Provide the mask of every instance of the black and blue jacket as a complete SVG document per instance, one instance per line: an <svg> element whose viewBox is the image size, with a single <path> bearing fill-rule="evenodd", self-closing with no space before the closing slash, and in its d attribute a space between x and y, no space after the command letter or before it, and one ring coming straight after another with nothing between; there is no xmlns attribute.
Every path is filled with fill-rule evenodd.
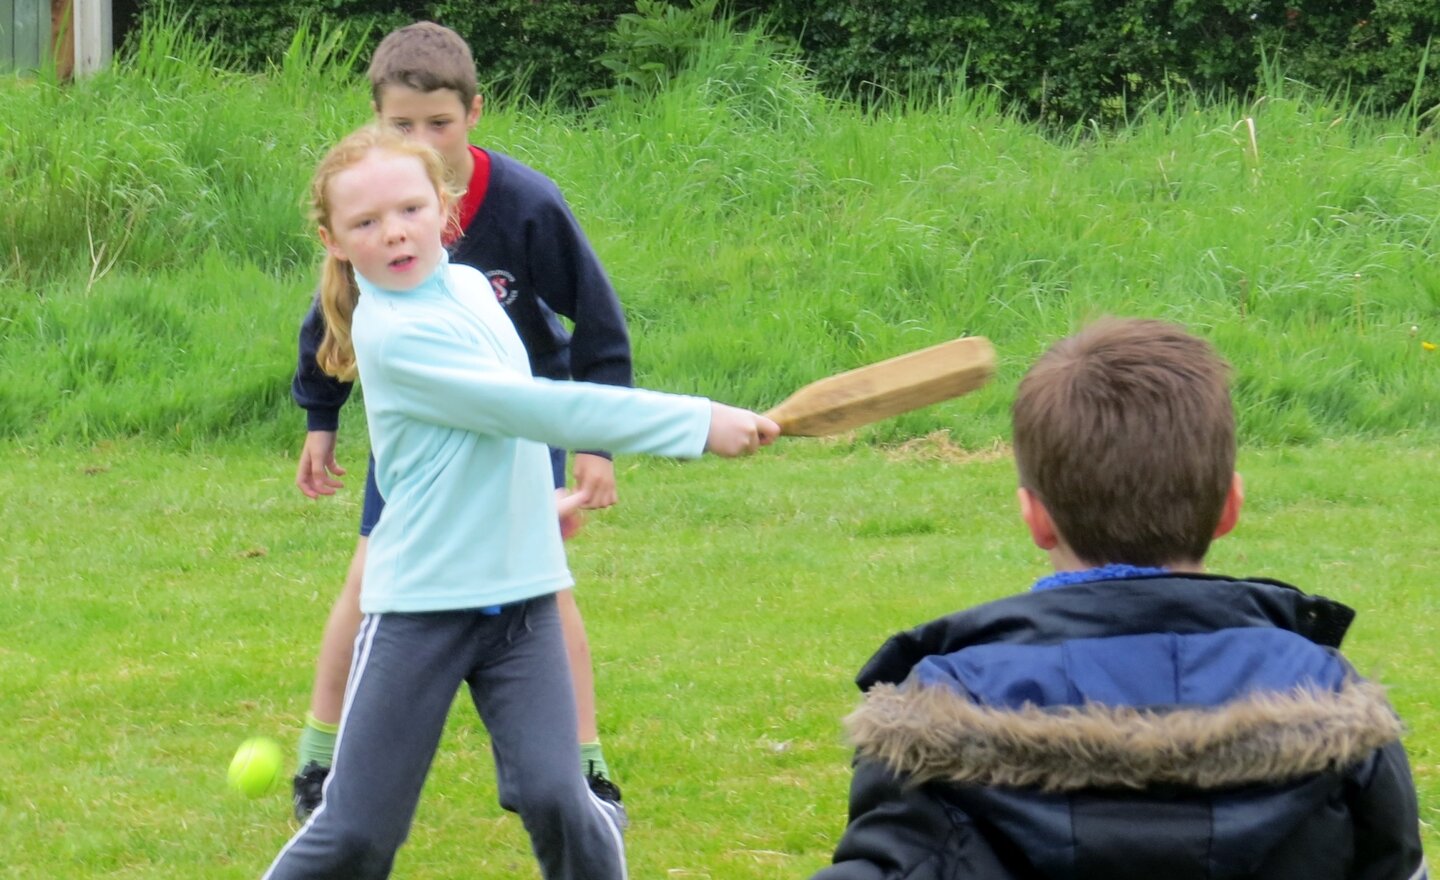
<svg viewBox="0 0 1440 880"><path fill-rule="evenodd" d="M508 156L487 149L491 161L489 183L479 209L451 250L451 262L472 266L485 273L497 297L516 328L529 357L534 376L626 386L633 384L631 349L624 314L614 290L597 257L557 186L541 173ZM292 382L292 397L307 413L307 431L332 431L338 428L339 413L352 387L323 373L315 359L326 328L317 298L301 326L296 374ZM564 328L557 315L573 321L573 335Z"/></svg>
<svg viewBox="0 0 1440 880"><path fill-rule="evenodd" d="M937 880L947 878L1065 878L1071 880L1266 878L1417 880L1425 877L1416 798L1397 717L1380 688L1359 678L1337 649L1354 613L1344 606L1275 581L1165 574L1067 585L992 602L892 637L859 674L864 702L846 721L857 751L848 825L831 864L815 880Z"/></svg>

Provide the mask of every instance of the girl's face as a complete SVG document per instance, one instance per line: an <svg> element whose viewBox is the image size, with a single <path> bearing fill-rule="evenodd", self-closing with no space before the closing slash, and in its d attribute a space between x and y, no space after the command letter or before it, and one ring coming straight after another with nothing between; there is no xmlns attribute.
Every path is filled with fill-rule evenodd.
<svg viewBox="0 0 1440 880"><path fill-rule="evenodd" d="M443 256L441 237L445 220L439 197L419 157L373 150L358 162L330 177L325 189L329 212L329 226L318 229L322 241L332 256L351 263L355 271L383 290L404 290L414 288L432 273Z"/></svg>

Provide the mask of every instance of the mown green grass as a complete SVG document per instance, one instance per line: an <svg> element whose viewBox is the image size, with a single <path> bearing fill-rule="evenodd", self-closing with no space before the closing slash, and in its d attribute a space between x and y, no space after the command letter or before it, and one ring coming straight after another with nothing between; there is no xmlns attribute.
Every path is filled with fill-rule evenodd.
<svg viewBox="0 0 1440 880"><path fill-rule="evenodd" d="M849 758L837 721L856 700L850 676L889 632L1026 586L1044 567L1016 524L1003 442L1014 383L1036 353L1089 317L1110 312L1179 319L1213 340L1234 364L1250 503L1238 533L1215 547L1216 570L1278 576L1361 609L1347 648L1360 669L1385 681L1406 720L1432 850L1438 800L1433 495L1440 407L1440 289L1440 151L1413 119L1370 118L1342 100L1283 83L1257 103L1178 98L1114 132L1040 133L977 92L867 113L822 99L801 70L744 35L731 35L659 95L615 98L583 115L493 101L475 139L530 162L560 182L614 279L631 318L639 377L647 385L765 407L810 378L967 332L991 336L1001 355L1000 375L982 392L827 443L787 441L753 461L680 465L621 459L622 506L594 518L572 554L599 673L602 733L631 805L635 877L801 877L824 863L843 824ZM289 834L284 794L246 802L223 787L225 763L243 737L270 734L290 747L308 695L318 635L352 548L364 447L359 407L347 413L342 455L356 471L341 498L310 504L290 484L303 419L287 400L297 324L309 301L314 253L299 202L318 151L369 114L341 35L305 35L268 76L237 76L180 29L160 27L114 69L73 85L0 77L0 523L0 719L0 877L255 877ZM536 876L518 823L496 808L484 732L459 704L400 867L406 877Z"/></svg>
<svg viewBox="0 0 1440 880"><path fill-rule="evenodd" d="M1440 428L1440 355L1421 347L1440 340L1440 263L1432 258L1440 209L1440 151L1412 117L1372 118L1341 99L1290 86L1254 103L1177 97L1115 132L1044 133L1004 112L994 95L970 91L867 113L823 98L802 69L753 38L734 34L707 47L689 70L656 96L619 96L583 115L493 100L474 138L535 165L561 184L614 279L633 325L638 373L644 384L764 407L806 380L966 333L990 336L1003 356L998 381L960 409L946 405L876 427L864 439L894 440L946 427L964 445L981 446L1006 433L1005 410L1022 367L1049 343L1096 314L1139 314L1177 319L1213 338L1234 363L1246 442L1289 443ZM0 172L8 197L0 202L0 436L30 440L162 435L183 446L242 436L268 444L289 443L294 419L283 394L292 366L295 325L309 302L316 253L299 204L317 153L368 116L368 95L349 64L343 34L304 36L267 76L241 76L216 67L214 49L189 40L182 29L151 28L131 60L77 85L0 79Z"/></svg>
<svg viewBox="0 0 1440 880"><path fill-rule="evenodd" d="M630 860L635 877L795 878L824 865L843 825L849 770L839 719L857 700L852 675L887 635L943 613L1022 589L1046 570L1014 515L1012 463L1002 449L977 455L932 438L889 450L796 440L747 461L678 464L622 458L620 507L593 517L571 552L598 673L602 735L631 807ZM291 750L310 687L314 648L351 547L359 484L322 503L305 501L292 486L290 457L243 447L186 454L128 442L88 448L49 447L0 450L0 520L8 525L0 561L0 712L8 730L0 754L0 877L256 877L290 834L288 792L248 801L224 785L229 755L246 736L271 735ZM1440 730L1434 565L1440 540L1431 523L1440 454L1408 442L1348 442L1243 453L1249 500L1238 531L1214 546L1212 571L1275 576L1358 608L1346 651L1361 670L1385 683L1406 721L1430 850L1440 841ZM519 822L496 807L488 741L463 696L457 705L396 875L428 878L537 877ZM360 444L342 446L342 458L357 464Z"/></svg>

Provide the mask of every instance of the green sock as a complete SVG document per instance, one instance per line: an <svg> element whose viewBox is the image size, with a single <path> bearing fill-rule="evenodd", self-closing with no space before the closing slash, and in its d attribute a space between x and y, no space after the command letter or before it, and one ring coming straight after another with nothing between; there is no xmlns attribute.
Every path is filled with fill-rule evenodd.
<svg viewBox="0 0 1440 880"><path fill-rule="evenodd" d="M593 773L603 778L609 778L609 770L605 760L600 742L596 741L580 744L581 768L582 774L587 775Z"/></svg>
<svg viewBox="0 0 1440 880"><path fill-rule="evenodd" d="M331 724L320 721L308 712L301 732L298 747L299 756L298 763L301 770L313 763L327 768L332 765L338 728L338 724Z"/></svg>

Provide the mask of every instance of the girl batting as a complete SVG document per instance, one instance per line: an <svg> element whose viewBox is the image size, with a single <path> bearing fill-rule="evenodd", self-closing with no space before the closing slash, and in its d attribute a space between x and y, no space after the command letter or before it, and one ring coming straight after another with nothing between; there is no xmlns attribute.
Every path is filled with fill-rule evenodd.
<svg viewBox="0 0 1440 880"><path fill-rule="evenodd" d="M332 769L321 806L280 852L266 878L384 878L407 832L456 688L464 682L492 739L501 801L517 808L546 880L617 879L626 876L621 828L613 806L592 795L575 768L575 707L553 593L572 584L563 553L548 448L604 448L679 457L747 455L776 438L779 427L761 415L696 398L640 390L531 378L525 350L480 271L449 263L441 242L450 203L441 161L429 148L373 126L344 139L320 162L311 189L313 215L326 251L320 291L328 329L318 357L326 371L343 378L358 375L364 387L376 476L388 509L371 535L361 600L361 625ZM562 519L585 501L577 492L560 503Z"/></svg>

